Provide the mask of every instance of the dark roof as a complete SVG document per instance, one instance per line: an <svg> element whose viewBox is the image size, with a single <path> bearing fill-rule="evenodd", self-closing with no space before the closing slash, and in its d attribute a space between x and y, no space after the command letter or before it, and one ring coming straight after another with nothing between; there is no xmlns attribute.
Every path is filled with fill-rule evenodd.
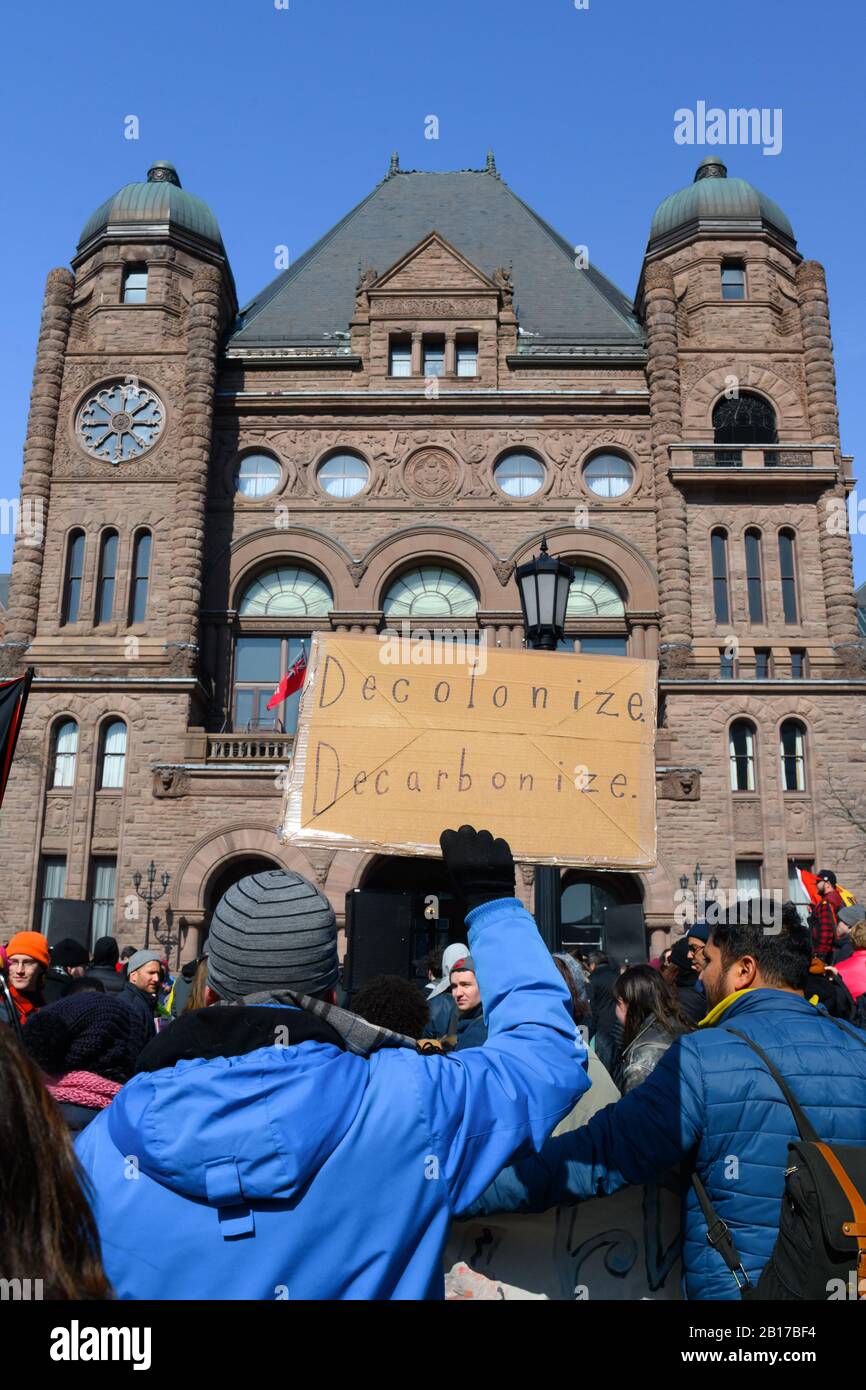
<svg viewBox="0 0 866 1390"><path fill-rule="evenodd" d="M228 346L237 347L326 344L335 332L346 332L353 313L359 270L372 266L382 274L434 230L486 275L501 266L511 271L520 326L533 342L639 346L644 339L628 298L595 268L575 269L575 248L516 196L496 172L467 170L447 173L392 172L364 200L242 310Z"/></svg>
<svg viewBox="0 0 866 1390"><path fill-rule="evenodd" d="M194 237L222 249L222 241L216 217L205 202L181 187L177 171L171 163L159 160L150 166L146 181L127 184L97 208L84 226L78 245L79 251L102 233L116 233L134 229L170 235L178 231L191 233Z"/></svg>
<svg viewBox="0 0 866 1390"><path fill-rule="evenodd" d="M8 609L9 597L9 590L11 574L0 574L0 609L4 610Z"/></svg>
<svg viewBox="0 0 866 1390"><path fill-rule="evenodd" d="M668 196L660 203L653 216L649 241L649 249L669 247L679 234L688 238L703 227L718 235L738 227L757 228L764 226L773 227L795 246L796 242L791 223L780 207L768 196L743 179L728 177L726 166L718 156L711 156L700 162L692 183Z"/></svg>

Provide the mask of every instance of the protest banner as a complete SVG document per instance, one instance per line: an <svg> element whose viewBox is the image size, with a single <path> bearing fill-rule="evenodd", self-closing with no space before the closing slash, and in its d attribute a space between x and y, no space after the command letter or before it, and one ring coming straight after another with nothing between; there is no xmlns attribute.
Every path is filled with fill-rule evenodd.
<svg viewBox="0 0 866 1390"><path fill-rule="evenodd" d="M643 659L485 648L483 662L466 653L456 665L432 659L428 648L371 637L317 634L314 639L287 788L282 837L300 846L363 849L419 856L438 855L441 829L466 823L487 827L510 841L516 860L643 870L656 864L654 754L656 663Z"/></svg>

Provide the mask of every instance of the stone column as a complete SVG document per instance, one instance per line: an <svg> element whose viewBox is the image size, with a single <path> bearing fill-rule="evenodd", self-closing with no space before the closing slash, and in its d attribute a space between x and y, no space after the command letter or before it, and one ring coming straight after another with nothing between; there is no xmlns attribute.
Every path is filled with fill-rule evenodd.
<svg viewBox="0 0 866 1390"><path fill-rule="evenodd" d="M450 333L446 336L444 358L444 374L448 377L452 377L456 375L456 341L453 333Z"/></svg>
<svg viewBox="0 0 866 1390"><path fill-rule="evenodd" d="M221 277L215 267L203 266L195 272L189 313L183 411L172 545L172 570L169 583L168 649L174 670L191 674L196 671L206 496L213 420L213 404L221 320Z"/></svg>
<svg viewBox="0 0 866 1390"><path fill-rule="evenodd" d="M411 375L414 377L421 376L423 367L422 354L422 337L420 332L417 331L412 333L411 346Z"/></svg>
<svg viewBox="0 0 866 1390"><path fill-rule="evenodd" d="M691 603L686 503L684 498L668 477L669 459L668 444L682 440L681 401L673 273L667 264L656 261L647 267L645 278L645 312L648 352L647 374L650 393L651 431L656 502L656 521L661 623L661 643L659 651L662 674L671 672L689 663L691 645Z"/></svg>
<svg viewBox="0 0 866 1390"><path fill-rule="evenodd" d="M810 430L813 442L835 445L837 464L840 446L835 374L825 272L820 262L811 260L800 263L796 272L804 350L804 368ZM830 641L844 649L837 654L844 660L853 653L845 645L858 643L858 636L850 540L847 530L839 534L838 521L839 504L846 505L846 492L840 480L821 494L817 506L825 601Z"/></svg>
<svg viewBox="0 0 866 1390"><path fill-rule="evenodd" d="M0 646L0 673L13 676L25 665L24 654L35 636L42 575L55 442L75 283L73 273L64 267L51 270L47 278L34 372L20 492L20 513L13 558L9 610L4 641Z"/></svg>

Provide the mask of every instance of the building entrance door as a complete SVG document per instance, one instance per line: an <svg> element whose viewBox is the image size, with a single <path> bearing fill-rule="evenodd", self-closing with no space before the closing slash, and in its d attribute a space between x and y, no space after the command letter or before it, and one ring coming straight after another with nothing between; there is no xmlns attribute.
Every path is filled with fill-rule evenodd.
<svg viewBox="0 0 866 1390"><path fill-rule="evenodd" d="M395 919L404 920L407 911L411 935L410 956L415 977L423 981L423 963L428 953L442 949L451 942L465 939L465 926L462 919L456 920L459 909L455 903L448 876L441 860L383 856L373 861L366 872L358 896L370 895L371 904L375 893L376 914L361 914L359 920L365 923L363 930L388 931L387 911L382 911L390 895L395 904ZM376 925L370 925L371 916Z"/></svg>
<svg viewBox="0 0 866 1390"><path fill-rule="evenodd" d="M633 875L572 870L563 877L561 901L562 930L561 939L563 949L594 950L608 951L612 944L609 940L611 916L615 912L613 920L620 916L615 910L630 905L640 907L642 900L640 883Z"/></svg>

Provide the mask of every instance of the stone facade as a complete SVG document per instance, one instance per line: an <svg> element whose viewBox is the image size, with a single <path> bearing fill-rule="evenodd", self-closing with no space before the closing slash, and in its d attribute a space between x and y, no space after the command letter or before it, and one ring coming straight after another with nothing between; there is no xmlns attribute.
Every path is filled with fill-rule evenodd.
<svg viewBox="0 0 866 1390"><path fill-rule="evenodd" d="M477 624L499 645L520 646L523 634L513 572L546 534L551 552L612 578L624 597L624 617L575 621L572 635L619 634L632 654L660 659L659 866L636 884L656 946L670 927L678 879L698 862L727 891L735 886L737 861L759 861L762 885L787 892L789 860L823 862L857 887L863 837L836 803L861 797L865 756L863 656L855 619L850 544L827 520L854 483L839 437L826 285L821 267L766 231L699 233L646 257L635 303L647 347L642 359L523 352L509 273L486 274L434 231L393 265L362 271L345 347L234 349L226 334L238 307L223 253L173 233L111 227L66 268L48 274L20 492L44 508L44 543L18 536L1 657L5 675L34 664L36 676L0 823L7 883L1 935L40 924L45 857L66 860L65 896L91 897L94 862L117 861L114 932L123 943L142 941L144 912L131 878L152 859L171 884L154 912L187 958L196 952L217 885L237 866L265 861L295 867L322 885L342 917L345 892L363 883L369 857L293 850L280 845L281 771L292 740L233 727L233 652L238 636L276 631L273 620L239 615L240 595L257 574L278 562L313 570L334 595L328 617L281 621L279 632L381 631L383 594L406 568L429 562L458 571L478 595ZM130 379L156 394L165 413L161 436L140 458L113 465L85 450L76 421L84 401L107 383ZM776 414L782 467L706 468L701 455L713 447L713 408L732 381L769 401ZM514 447L531 451L544 467L544 486L526 501L506 496L493 478L495 461ZM335 450L353 450L369 465L369 482L355 498L327 496L316 472ZM601 449L627 457L635 479L623 496L604 499L587 487L584 464ZM728 734L737 718L754 727L754 791L731 791ZM265 498L242 496L234 485L239 460L264 451L280 465L279 485ZM805 786L783 791L778 730L790 718L805 730ZM763 535L763 622L751 623L743 538L750 527ZM719 526L728 532L730 619L716 623L710 537ZM784 527L796 537L798 621L785 621L777 534ZM145 528L152 536L146 617L131 622L134 542ZM128 726L123 787L100 786L106 724ZM79 726L74 783L54 788L54 738L63 719ZM108 619L96 623L100 558L104 534L117 533L114 604ZM418 388L421 343L433 331L445 339L445 375L432 393ZM63 620L71 536L86 535L77 621ZM719 266L733 255L746 266L749 293L741 303L721 300ZM478 338L476 376L457 378L453 344L467 331ZM147 303L121 303L124 268L148 265ZM388 350L396 335L411 344L412 378L390 376ZM720 652L733 644L732 680L720 676ZM531 902L534 877L528 865L517 888ZM792 652L803 654L802 678L792 679ZM754 653L772 654L763 674Z"/></svg>

